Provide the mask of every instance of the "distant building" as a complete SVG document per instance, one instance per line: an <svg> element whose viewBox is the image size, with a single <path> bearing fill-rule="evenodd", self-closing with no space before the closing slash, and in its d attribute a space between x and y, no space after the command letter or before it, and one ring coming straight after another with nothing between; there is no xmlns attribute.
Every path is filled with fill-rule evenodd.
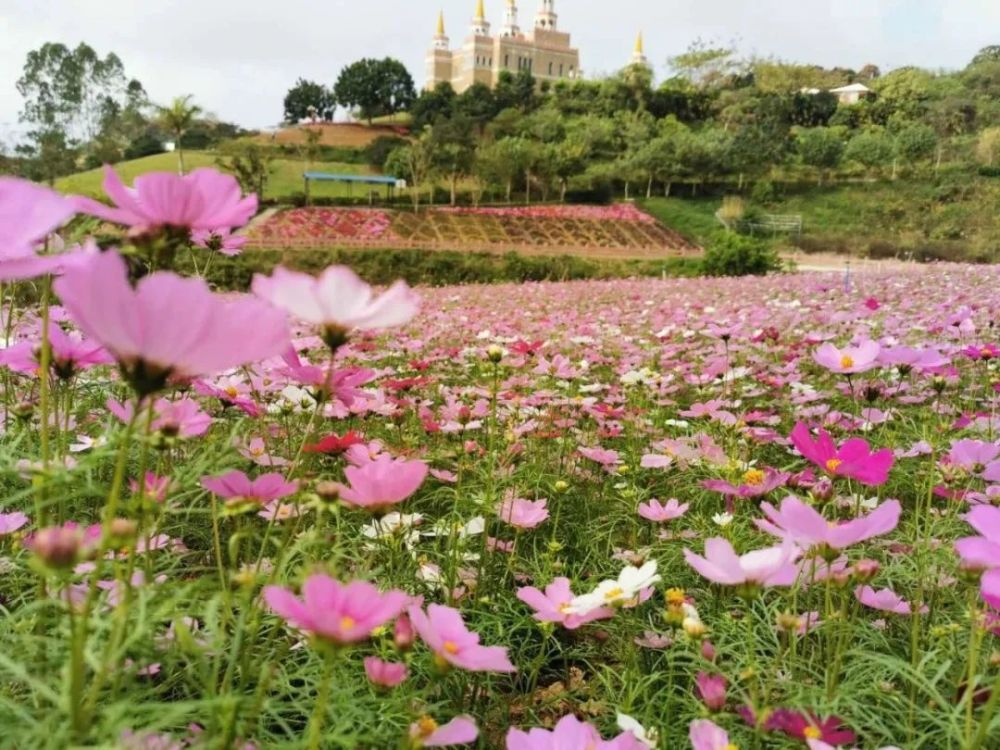
<svg viewBox="0 0 1000 750"><path fill-rule="evenodd" d="M558 17L554 8L555 0L542 0L531 31L525 34L519 26L516 0L507 0L504 24L499 34L491 34L491 25L486 19L484 0L478 0L470 31L461 48L452 50L446 33L443 12L439 16L437 29L427 59L427 88L432 89L439 83L448 81L459 94L478 82L494 87L503 70L515 74L526 69L538 81L574 80L581 77L579 50L572 47L570 34L558 30Z"/></svg>
<svg viewBox="0 0 1000 750"><path fill-rule="evenodd" d="M841 104L850 105L856 104L870 95L873 91L862 83L855 83L848 85L833 89L828 92L836 96Z"/></svg>

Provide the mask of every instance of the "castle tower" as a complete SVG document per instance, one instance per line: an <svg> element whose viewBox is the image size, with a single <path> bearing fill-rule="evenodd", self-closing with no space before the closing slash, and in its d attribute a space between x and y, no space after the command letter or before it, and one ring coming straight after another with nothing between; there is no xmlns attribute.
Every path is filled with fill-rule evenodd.
<svg viewBox="0 0 1000 750"><path fill-rule="evenodd" d="M433 38L432 46L426 57L427 89L433 90L439 82L451 82L453 74L453 54L450 49L450 42L445 29L444 15L442 10L439 15L435 34Z"/></svg>
<svg viewBox="0 0 1000 750"><path fill-rule="evenodd" d="M516 0L507 0L504 25L501 36L506 37L516 37L520 35L520 29L518 24Z"/></svg>
<svg viewBox="0 0 1000 750"><path fill-rule="evenodd" d="M490 34L490 24L486 18L484 0L477 0L476 14L473 20L471 31L473 36L482 37L488 37Z"/></svg>
<svg viewBox="0 0 1000 750"><path fill-rule="evenodd" d="M556 30L558 17L554 8L554 0L543 0L536 16L535 25L536 29L551 30Z"/></svg>
<svg viewBox="0 0 1000 750"><path fill-rule="evenodd" d="M639 65L649 67L649 63L644 51L644 42L642 32L639 32L632 57L631 62L632 65Z"/></svg>

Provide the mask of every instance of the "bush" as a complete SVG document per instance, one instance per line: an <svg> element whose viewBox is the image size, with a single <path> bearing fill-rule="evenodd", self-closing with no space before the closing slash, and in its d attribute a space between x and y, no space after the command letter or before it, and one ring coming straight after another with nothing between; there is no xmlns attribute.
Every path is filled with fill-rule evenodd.
<svg viewBox="0 0 1000 750"><path fill-rule="evenodd" d="M380 136L370 143L365 150L365 156L368 165L377 170L383 170L388 159L390 153L397 148L408 145L405 139L395 136Z"/></svg>
<svg viewBox="0 0 1000 750"><path fill-rule="evenodd" d="M523 256L516 253L497 254L411 249L296 249L292 250L251 250L234 257L213 255L204 274L208 282L218 290L247 290L255 273L269 274L278 264L299 271L316 274L332 264L345 264L371 283L385 285L401 278L412 284L433 285L620 278L647 276L693 277L698 275L700 267L698 258L672 258L661 260L593 260L570 256ZM193 273L194 268L189 255L183 254L177 258L181 273ZM199 265L204 266L204 260L199 258Z"/></svg>
<svg viewBox="0 0 1000 750"><path fill-rule="evenodd" d="M702 274L710 276L730 276L765 275L772 271L780 270L782 264L778 255L767 241L731 233L718 235L709 243L701 263Z"/></svg>

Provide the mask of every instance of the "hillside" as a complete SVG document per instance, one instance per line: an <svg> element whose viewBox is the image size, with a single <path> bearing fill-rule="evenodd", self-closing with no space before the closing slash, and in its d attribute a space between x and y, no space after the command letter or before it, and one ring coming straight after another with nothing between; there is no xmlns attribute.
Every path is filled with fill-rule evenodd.
<svg viewBox="0 0 1000 750"><path fill-rule="evenodd" d="M402 137L408 132L402 123L395 125L386 124L369 126L364 124L346 123L321 123L284 128L274 133L263 133L253 138L257 142L263 144L294 145L302 145L306 143L306 131L317 131L321 133L319 145L341 148L364 148L379 137Z"/></svg>
<svg viewBox="0 0 1000 750"><path fill-rule="evenodd" d="M302 160L278 158L272 162L272 172L264 196L268 199L287 202L303 192L303 181L302 176L307 164ZM177 171L177 154L167 153L119 163L113 166L127 184L131 184L137 176L154 171ZM103 196L101 185L103 178L103 169L95 169L64 177L56 181L56 188L63 192L99 197ZM184 154L187 170L202 167L217 167L218 153L203 151L191 151ZM336 162L321 162L312 166L324 171L351 174L369 174L372 170L365 165ZM311 186L311 192L316 198L349 196L348 186L329 183L319 183Z"/></svg>

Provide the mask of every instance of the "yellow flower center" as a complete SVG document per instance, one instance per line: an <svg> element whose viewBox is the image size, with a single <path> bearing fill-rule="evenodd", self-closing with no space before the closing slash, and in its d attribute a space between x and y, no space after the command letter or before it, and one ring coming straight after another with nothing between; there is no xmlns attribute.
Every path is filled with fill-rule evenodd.
<svg viewBox="0 0 1000 750"><path fill-rule="evenodd" d="M807 726L803 731L805 738L810 739L822 739L822 732L817 728L813 726Z"/></svg>
<svg viewBox="0 0 1000 750"><path fill-rule="evenodd" d="M230 386L226 388L225 387L224 392L231 398L236 398L238 395L238 389L234 386Z"/></svg>
<svg viewBox="0 0 1000 750"><path fill-rule="evenodd" d="M680 606L685 602L685 593L683 589L675 588L671 588L666 593L666 599L669 605Z"/></svg>
<svg viewBox="0 0 1000 750"><path fill-rule="evenodd" d="M853 358L847 355L841 356L840 366L845 369L852 368L855 364Z"/></svg>
<svg viewBox="0 0 1000 750"><path fill-rule="evenodd" d="M459 647L455 642L451 641L445 641L443 644L443 648L448 654L454 655L459 652Z"/></svg>
<svg viewBox="0 0 1000 750"><path fill-rule="evenodd" d="M623 595L624 591L619 587L614 587L606 592L604 596L605 600L609 602L615 600L619 598Z"/></svg>
<svg viewBox="0 0 1000 750"><path fill-rule="evenodd" d="M432 717L424 715L426 716L421 717L417 723L419 735L424 738L428 737L438 729L438 724Z"/></svg>
<svg viewBox="0 0 1000 750"><path fill-rule="evenodd" d="M739 750L738 746L734 743L728 743L723 750Z"/></svg>
<svg viewBox="0 0 1000 750"><path fill-rule="evenodd" d="M748 485L757 486L762 485L765 479L765 474L762 470L756 469L750 469L743 474L743 482Z"/></svg>
<svg viewBox="0 0 1000 750"><path fill-rule="evenodd" d="M571 603L567 602L559 605L558 610L563 615L569 614L569 610L571 609Z"/></svg>
<svg viewBox="0 0 1000 750"><path fill-rule="evenodd" d="M352 617L348 616L343 616L340 621L340 627L342 631L347 631L352 629L357 625L356 621Z"/></svg>
<svg viewBox="0 0 1000 750"><path fill-rule="evenodd" d="M835 473L839 467L843 462L842 460L834 458L835 459L830 459L825 463L825 467L829 473Z"/></svg>

